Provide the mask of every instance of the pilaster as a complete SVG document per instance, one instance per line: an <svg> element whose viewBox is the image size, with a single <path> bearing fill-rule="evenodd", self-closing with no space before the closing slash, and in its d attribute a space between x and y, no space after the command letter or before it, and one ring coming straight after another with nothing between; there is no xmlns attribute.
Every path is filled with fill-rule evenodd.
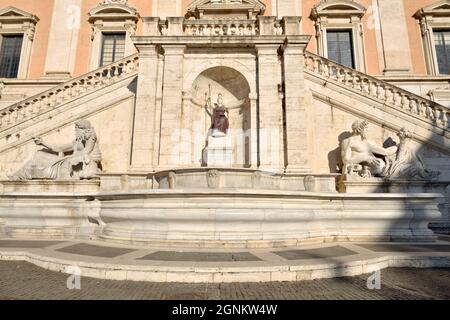
<svg viewBox="0 0 450 320"><path fill-rule="evenodd" d="M283 54L283 67L285 103L285 112L284 116L285 126L285 162L287 172L302 173L307 173L311 171L308 154L309 146L309 139L307 115L307 110L304 101L305 91L303 66L304 64L304 54L305 44L286 43Z"/></svg>
<svg viewBox="0 0 450 320"><path fill-rule="evenodd" d="M158 166L160 169L167 168L179 167L182 162L181 156L182 152L181 142L182 126L182 112L183 108L182 104L183 100L182 94L183 90L183 65L185 45L163 45L164 53L164 71L162 101L161 122L160 145L159 162Z"/></svg>
<svg viewBox="0 0 450 320"><path fill-rule="evenodd" d="M264 170L269 170L280 171L284 168L283 151L283 127L282 98L279 93L282 87L282 77L281 62L278 53L280 45L256 45L258 61L259 112L259 167Z"/></svg>
<svg viewBox="0 0 450 320"><path fill-rule="evenodd" d="M139 172L146 171L153 171L155 167L154 159L155 145L155 124L159 119L156 118L156 101L158 78L158 54L156 45L150 45L146 46L138 46L140 53L139 70L136 97L136 104L135 108L132 152L130 170Z"/></svg>

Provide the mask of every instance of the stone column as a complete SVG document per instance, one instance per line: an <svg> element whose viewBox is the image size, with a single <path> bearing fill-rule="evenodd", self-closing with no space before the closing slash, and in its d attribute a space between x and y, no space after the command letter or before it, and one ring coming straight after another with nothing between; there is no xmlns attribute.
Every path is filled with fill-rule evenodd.
<svg viewBox="0 0 450 320"><path fill-rule="evenodd" d="M384 73L387 75L396 75L408 73L410 72L412 67L409 40L405 14L403 0L378 0L380 15L381 35L384 51L384 56L385 66Z"/></svg>
<svg viewBox="0 0 450 320"><path fill-rule="evenodd" d="M191 101L192 96L190 92L182 92L182 105L181 124L180 145L180 165L187 166L192 166L192 152L191 148L192 146L192 113L193 113Z"/></svg>
<svg viewBox="0 0 450 320"><path fill-rule="evenodd" d="M156 45L138 45L140 56L135 110L131 162L130 170L137 172L146 172L153 171L155 167L154 159L155 145L155 124L160 118L155 118L156 112L156 101L158 78L158 53Z"/></svg>
<svg viewBox="0 0 450 320"><path fill-rule="evenodd" d="M302 66L304 65L304 56L303 54L305 46L304 44L287 43L284 48L283 59L285 106L285 158L286 172L303 173L307 173L311 171L308 156L308 143L309 139L308 134L307 112L304 100L304 75Z"/></svg>
<svg viewBox="0 0 450 320"><path fill-rule="evenodd" d="M47 53L45 65L45 77L62 78L69 78L73 73L75 64L77 44L80 25L82 0L55 0Z"/></svg>
<svg viewBox="0 0 450 320"><path fill-rule="evenodd" d="M259 166L261 170L278 171L282 171L284 167L283 150L283 125L282 100L278 92L282 85L282 77L281 62L278 55L279 45L256 45L258 64L259 112Z"/></svg>
<svg viewBox="0 0 450 320"><path fill-rule="evenodd" d="M249 131L250 137L250 158L249 160L251 168L257 169L258 163L258 117L257 98L257 94L252 94L249 98L250 102L250 133Z"/></svg>
<svg viewBox="0 0 450 320"><path fill-rule="evenodd" d="M160 144L159 165L159 169L179 167L183 165L180 157L181 153L181 146L180 141L181 137L182 111L183 72L183 65L185 45L167 45L163 47L165 53L164 70L161 122Z"/></svg>

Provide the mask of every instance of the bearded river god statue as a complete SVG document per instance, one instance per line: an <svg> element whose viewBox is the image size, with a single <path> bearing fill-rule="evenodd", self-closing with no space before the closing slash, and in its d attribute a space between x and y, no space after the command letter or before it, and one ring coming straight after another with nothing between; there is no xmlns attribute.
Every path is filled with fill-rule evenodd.
<svg viewBox="0 0 450 320"><path fill-rule="evenodd" d="M399 144L388 148L382 147L367 139L366 132L368 125L368 121L357 121L352 124L352 136L341 142L341 154L343 162L343 166L342 173L351 176L358 176L363 178L378 177L389 179L424 180L433 180L437 178L440 173L426 169L423 159L410 148L409 144L412 134L403 128L397 135L400 140Z"/></svg>
<svg viewBox="0 0 450 320"><path fill-rule="evenodd" d="M10 180L54 179L58 180L69 179L91 179L101 172L101 163L102 158L98 143L98 140L94 129L89 121L85 120L81 120L75 123L75 140L69 144L57 146L46 143L40 138L33 138L36 145L44 147L36 152L35 156L20 169L9 177Z"/></svg>

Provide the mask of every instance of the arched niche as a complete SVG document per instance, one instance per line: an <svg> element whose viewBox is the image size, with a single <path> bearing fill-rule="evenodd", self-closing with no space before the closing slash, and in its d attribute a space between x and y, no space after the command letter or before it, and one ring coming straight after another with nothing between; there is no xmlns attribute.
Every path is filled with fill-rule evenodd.
<svg viewBox="0 0 450 320"><path fill-rule="evenodd" d="M203 151L207 145L208 135L211 134L211 118L207 111L207 103L209 97L213 106L217 99L219 94L222 94L224 104L229 111L228 116L230 128L228 133L232 139L234 148L233 153L234 160L233 161L235 167L250 167L250 147L252 127L251 100L250 101L251 90L250 85L245 76L234 68L223 66L215 66L205 70L198 75L193 82L189 94L192 115L193 141L199 141L198 137L203 137L202 141L202 145L196 147L196 154ZM213 112L211 107L208 111Z"/></svg>

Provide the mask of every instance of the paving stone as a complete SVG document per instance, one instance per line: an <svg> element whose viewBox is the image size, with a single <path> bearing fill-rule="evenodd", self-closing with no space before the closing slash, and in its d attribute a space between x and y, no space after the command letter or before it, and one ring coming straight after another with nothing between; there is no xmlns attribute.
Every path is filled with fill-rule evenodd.
<svg viewBox="0 0 450 320"><path fill-rule="evenodd" d="M219 252L187 252L165 251L158 251L140 258L142 260L150 260L173 261L201 261L205 262L226 261L261 261L261 259L252 254L248 252L237 252L233 253Z"/></svg>
<svg viewBox="0 0 450 320"><path fill-rule="evenodd" d="M358 244L358 246L377 252L450 252L450 245L426 245L410 244L412 245L406 244L407 245L399 244Z"/></svg>
<svg viewBox="0 0 450 320"><path fill-rule="evenodd" d="M273 253L284 258L288 260L317 259L339 257L353 255L358 254L350 250L341 246L332 246L332 247L304 250L296 250L274 251Z"/></svg>
<svg viewBox="0 0 450 320"><path fill-rule="evenodd" d="M132 252L137 250L123 248L109 247L92 245L83 243L73 245L63 248L57 249L57 251L68 253L81 255L92 256L97 257L112 258L128 253Z"/></svg>
<svg viewBox="0 0 450 320"><path fill-rule="evenodd" d="M185 300L202 300L206 299L223 300L249 299L256 300L294 300L315 299L326 300L333 299L342 300L351 299L380 300L384 299L388 300L445 299L450 299L450 269L433 269L397 268L385 269L381 271L381 290L368 290L367 285L367 280L371 274L352 277L293 282L243 283L213 284L159 283L143 282L102 280L85 277L81 277L81 290L69 290L66 285L68 275L43 269L25 262L0 261L0 299L12 300L29 299L49 299L53 300L70 299L108 299L119 300L123 299L140 300L154 299Z"/></svg>
<svg viewBox="0 0 450 320"><path fill-rule="evenodd" d="M0 248L43 248L54 245L59 244L65 242L63 241L46 241L26 240L0 240Z"/></svg>

